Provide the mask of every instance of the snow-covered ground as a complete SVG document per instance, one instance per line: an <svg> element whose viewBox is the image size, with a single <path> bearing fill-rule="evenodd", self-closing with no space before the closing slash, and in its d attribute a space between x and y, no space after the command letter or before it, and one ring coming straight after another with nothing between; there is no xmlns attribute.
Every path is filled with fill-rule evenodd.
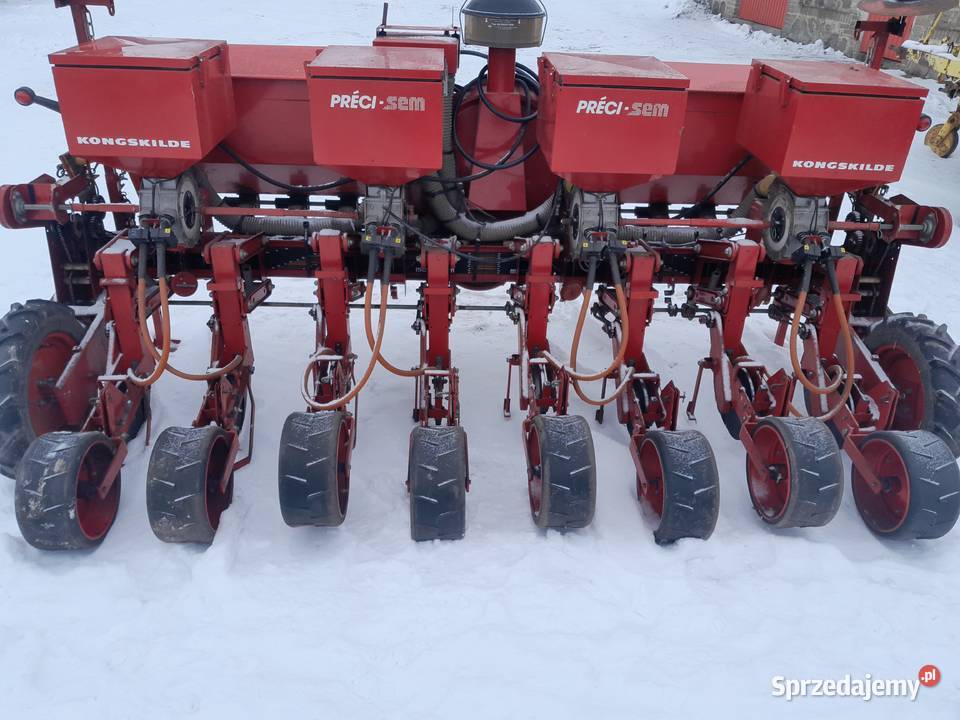
<svg viewBox="0 0 960 720"><path fill-rule="evenodd" d="M312 344L312 328L305 311L263 310L251 318L256 353L257 451L254 464L237 476L236 497L211 548L165 547L152 537L145 512L143 439L134 442L126 467L119 519L105 543L94 553L64 556L36 552L21 540L13 514L13 481L0 481L0 716L132 717L498 718L887 717L956 718L960 685L960 530L937 543L884 543L865 530L848 492L836 521L820 530L772 532L755 517L744 482L744 450L728 436L708 398L697 423L714 445L722 475L720 520L712 540L659 548L652 541L651 523L634 499L634 475L623 429L614 423L593 427L600 471L596 520L589 529L565 535L537 532L529 521L519 416L507 422L500 414L507 355L514 347L515 329L505 316L462 312L454 323L453 344L462 379L463 422L470 436L473 490L468 497L468 533L463 542L416 545L410 541L404 480L412 387L379 371L363 397L348 521L336 530L291 530L282 523L276 497L276 452L283 418L302 405L295 382ZM747 62L756 57L839 57L817 46L801 46L717 20L681 0L646 2L553 0L545 48L657 55L660 59ZM94 9L98 34L192 36L279 44L368 43L381 14L378 0L345 3L235 0L119 0L116 18ZM45 53L72 44L70 16L47 0L0 2L5 94L22 83L52 93ZM0 181L21 182L51 170L65 143L56 116L40 109L22 109L10 100L0 103ZM941 252L905 249L893 304L960 327L956 267L960 266L960 232ZM926 662L939 665L944 681L911 701L807 698L788 702L771 696L771 677L833 678L845 675L912 679ZM52 293L42 231L0 232L3 265L0 305ZM689 392L709 339L701 325L658 317L648 336L651 362ZM918 134L900 191L960 214L960 158L943 161L924 148ZM155 426L188 425L201 398L197 386L166 378L154 395ZM202 367L206 356L205 312L178 308L174 318L181 366ZM438 23L450 18L450 2L394 0L391 17L398 23ZM399 311L391 320L386 342L394 362L413 364L417 342ZM777 365L784 357L770 342L774 325L760 317L748 327L747 342L758 357ZM567 345L577 307L560 305L551 332L560 347ZM594 327L583 355L599 365L609 346ZM277 299L308 299L311 283L282 283ZM928 112L941 122L950 108L932 84ZM483 302L503 302L500 290Z"/></svg>

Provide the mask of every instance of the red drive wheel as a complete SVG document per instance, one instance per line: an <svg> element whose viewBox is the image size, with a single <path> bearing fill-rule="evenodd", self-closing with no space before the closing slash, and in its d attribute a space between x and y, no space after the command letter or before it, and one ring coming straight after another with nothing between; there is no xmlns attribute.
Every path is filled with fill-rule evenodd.
<svg viewBox="0 0 960 720"><path fill-rule="evenodd" d="M75 431L81 428L66 421L55 386L72 357L73 349L82 342L86 329L68 306L44 300L32 300L16 305L0 320L0 441L0 469L12 476L26 449L36 438L49 432L68 430ZM77 373L69 378L68 396L78 409L85 414L89 403L97 394L96 376L85 373Z"/></svg>
<svg viewBox="0 0 960 720"><path fill-rule="evenodd" d="M900 431L927 430L939 435L951 449L955 457L960 455L960 351L944 326L936 324L925 316L903 313L891 316L873 327L865 339L865 343L900 394L892 423L888 429Z"/></svg>
<svg viewBox="0 0 960 720"><path fill-rule="evenodd" d="M56 432L45 435L33 442L26 452L17 477L15 500L17 519L23 536L31 546L47 550L72 550L92 548L100 544L110 529L116 517L120 498L121 484L119 474L104 495L99 491L115 456L115 446L105 435L95 432L82 433Z"/></svg>
<svg viewBox="0 0 960 720"><path fill-rule="evenodd" d="M155 535L164 542L209 544L213 542L222 514L231 505L233 490L232 468L228 468L232 441L232 435L218 426L211 425L200 428L167 428L158 438L151 455L147 480L147 502L148 516ZM226 486L221 483L229 470Z"/></svg>
<svg viewBox="0 0 960 720"><path fill-rule="evenodd" d="M892 425L893 429L904 430L912 430L920 428L924 420L926 407L924 388L919 367L906 349L896 344L886 344L878 347L874 352L880 364L900 393Z"/></svg>
<svg viewBox="0 0 960 720"><path fill-rule="evenodd" d="M63 428L66 423L59 405L53 394L53 386L67 365L78 342L67 332L53 332L41 339L40 343L34 352L27 382L28 401L32 428L38 436Z"/></svg>
<svg viewBox="0 0 960 720"><path fill-rule="evenodd" d="M642 440L638 451L639 469L637 480L638 498L649 506L660 520L654 532L656 543L663 545L687 537L705 539L711 535L716 525L719 509L719 476L714 454L706 438L698 431L671 432L649 431Z"/></svg>
<svg viewBox="0 0 960 720"><path fill-rule="evenodd" d="M927 431L908 432L878 432L870 435L859 448L876 479L876 483L869 482L854 464L852 475L852 483L855 502L865 524L878 535L898 539L932 539L942 537L954 526L960 513L960 471L950 449L940 437Z"/></svg>
<svg viewBox="0 0 960 720"><path fill-rule="evenodd" d="M839 508L843 490L843 471L839 448L835 438L824 423L812 418L764 418L751 435L756 455L756 462L747 456L747 480L753 506L763 521L776 528L823 526L832 520Z"/></svg>

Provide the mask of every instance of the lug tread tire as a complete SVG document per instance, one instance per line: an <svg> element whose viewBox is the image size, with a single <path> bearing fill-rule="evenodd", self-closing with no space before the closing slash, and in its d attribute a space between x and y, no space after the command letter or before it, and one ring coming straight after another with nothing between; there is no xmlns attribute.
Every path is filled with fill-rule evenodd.
<svg viewBox="0 0 960 720"><path fill-rule="evenodd" d="M218 426L211 425L200 428L187 428L171 427L163 431L157 439L149 462L146 491L148 515L152 530L158 539L171 543L194 543L208 545L213 542L219 522L212 524L208 514L207 468L213 444L221 439L230 442L230 434ZM227 506L232 498L233 479L231 478L227 493Z"/></svg>
<svg viewBox="0 0 960 720"><path fill-rule="evenodd" d="M950 449L941 437L927 431L899 432L893 431L880 431L866 438L868 443L871 438L883 439L895 447L903 460L910 478L910 501L906 518L899 528L891 532L881 533L873 530L882 537L899 540L936 539L944 536L955 526L960 515L960 469ZM858 501L858 511L863 512Z"/></svg>
<svg viewBox="0 0 960 720"><path fill-rule="evenodd" d="M539 436L542 468L542 491L540 513L533 518L537 527L563 530L584 528L591 523L595 514L597 481L595 450L589 425L584 417L571 415L559 416L536 415L531 422Z"/></svg>
<svg viewBox="0 0 960 720"><path fill-rule="evenodd" d="M784 440L791 469L791 490L787 508L780 518L774 521L767 517L754 506L761 518L770 525L780 528L819 527L827 525L836 515L841 505L844 487L844 474L841 453L835 437L825 423L814 418L790 418L770 417L762 420L757 426L771 425ZM751 460L747 457L747 468L749 473Z"/></svg>
<svg viewBox="0 0 960 720"><path fill-rule="evenodd" d="M14 304L11 309L0 321L0 472L12 477L16 475L16 469L27 448L37 437L30 420L27 387L33 354L45 337L52 333L61 332L70 336L78 345L87 331L68 306L48 300L33 299L23 304Z"/></svg>
<svg viewBox="0 0 960 720"><path fill-rule="evenodd" d="M898 313L890 316L873 327L865 339L866 346L873 352L883 346L895 344L907 351L919 369L925 390L925 416L920 428L895 428L899 430L925 430L933 432L943 439L956 457L960 457L960 349L950 335L946 325L938 325L924 315L915 315L911 313Z"/></svg>
<svg viewBox="0 0 960 720"><path fill-rule="evenodd" d="M466 486L468 473L467 460L467 437L463 427L431 427L415 426L411 432L408 471L411 537L414 541L447 540L461 539L465 536L466 522Z"/></svg>
<svg viewBox="0 0 960 720"><path fill-rule="evenodd" d="M284 521L290 527L307 526L333 527L343 524L346 513L346 501L341 512L338 482L338 457L341 428L346 420L346 414L340 411L311 413L293 412L287 419L282 430L278 472L279 503Z"/></svg>
<svg viewBox="0 0 960 720"><path fill-rule="evenodd" d="M22 535L31 546L43 550L65 551L90 549L100 545L112 526L115 514L100 538L90 539L82 530L77 519L77 487L80 465L90 448L97 443L110 444L109 438L98 432L75 433L71 432L53 432L37 438L28 448L18 470L15 489L15 508L17 521ZM119 496L121 479L118 474L111 491Z"/></svg>
<svg viewBox="0 0 960 720"><path fill-rule="evenodd" d="M709 443L703 434L695 430L673 432L653 430L647 433L643 442L650 442L656 447L663 467L663 510L660 523L654 534L656 543L662 546L683 538L709 539L715 529L719 514L719 474L715 456Z"/></svg>

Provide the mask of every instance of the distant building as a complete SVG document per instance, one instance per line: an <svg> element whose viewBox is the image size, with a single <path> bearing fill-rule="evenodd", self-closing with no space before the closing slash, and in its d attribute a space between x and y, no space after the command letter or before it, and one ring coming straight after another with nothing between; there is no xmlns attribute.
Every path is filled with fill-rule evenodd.
<svg viewBox="0 0 960 720"><path fill-rule="evenodd" d="M715 13L731 21L744 24L803 43L810 43L821 40L825 46L835 49L851 57L862 59L868 43L868 38L854 39L853 28L857 20L866 18L866 14L857 9L858 0L697 0ZM960 7L945 14L931 40L935 42L945 37L960 41ZM921 40L936 15L908 19L909 38ZM928 76L933 75L927 67L905 60L901 68L914 75ZM899 55L894 51L887 54L892 62Z"/></svg>

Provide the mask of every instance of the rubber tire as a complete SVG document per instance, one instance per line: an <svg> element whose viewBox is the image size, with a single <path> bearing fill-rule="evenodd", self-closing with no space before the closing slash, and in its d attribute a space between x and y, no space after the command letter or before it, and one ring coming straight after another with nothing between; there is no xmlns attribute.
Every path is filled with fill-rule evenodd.
<svg viewBox="0 0 960 720"><path fill-rule="evenodd" d="M346 415L343 411L310 413L295 412L288 416L282 431L278 468L278 485L280 509L285 523L290 527L307 526L333 527L343 524L346 515L349 489L349 456L347 460L347 495L341 498L338 489L339 462L338 457L341 429L346 421Z"/></svg>
<svg viewBox="0 0 960 720"><path fill-rule="evenodd" d="M739 439L742 424L735 410L731 410L726 412L720 412L721 419L728 432L733 439Z"/></svg>
<svg viewBox="0 0 960 720"><path fill-rule="evenodd" d="M854 483L854 500L865 523L877 536L899 540L936 539L944 536L955 526L960 515L960 468L947 445L938 435L925 431L902 432L882 431L871 434L865 441L864 446L873 439L882 439L894 446L903 460L909 475L910 487L910 500L906 518L899 528L891 532L879 532L866 518Z"/></svg>
<svg viewBox="0 0 960 720"><path fill-rule="evenodd" d="M540 511L536 513L531 509L532 518L538 528L563 530L584 528L592 522L596 505L596 457L590 428L585 418L571 415L559 416L536 415L531 421L530 433L537 431L540 443L542 488ZM532 471L528 454L528 472Z"/></svg>
<svg viewBox="0 0 960 720"><path fill-rule="evenodd" d="M30 444L18 470L15 489L15 507L17 520L22 536L32 546L41 550L64 551L92 549L101 544L115 521L121 489L121 476L117 477L108 497L114 504L113 515L100 537L88 537L83 531L77 519L77 487L81 463L91 447L97 444L106 444L113 453L112 443L104 434L97 432L78 433L70 432L47 433Z"/></svg>
<svg viewBox="0 0 960 720"><path fill-rule="evenodd" d="M232 474L226 493L218 498L218 507L213 507L214 519L209 518L208 505L207 469L213 443L224 442L229 451L230 434L218 426L210 425L202 428L167 428L158 437L151 455L148 471L146 493L148 515L152 530L158 539L172 543L194 543L208 545L212 543L219 525L220 515L232 502L233 482Z"/></svg>
<svg viewBox="0 0 960 720"><path fill-rule="evenodd" d="M886 345L896 344L907 352L918 368L924 388L924 419L919 427L894 427L890 429L903 431L924 430L934 432L946 442L955 457L960 457L960 349L949 334L946 325L938 325L923 315L900 313L889 317L873 327L865 339L866 346L873 352Z"/></svg>
<svg viewBox="0 0 960 720"><path fill-rule="evenodd" d="M654 430L646 433L641 448L647 443L652 444L658 452L663 471L663 509L658 527L654 530L654 538L658 545L670 544L682 538L708 539L715 530L719 514L719 473L715 457L709 442L701 432L693 430L673 432Z"/></svg>
<svg viewBox="0 0 960 720"><path fill-rule="evenodd" d="M932 152L939 157L946 159L952 156L960 143L960 132L956 128L948 135L943 152L937 150L930 144L935 134L938 134L943 126L943 123L932 125L925 135L924 140L924 144L931 148Z"/></svg>
<svg viewBox="0 0 960 720"><path fill-rule="evenodd" d="M466 489L468 473L467 435L462 427L425 427L418 425L411 430L408 463L408 482L411 538L415 541L446 540L462 539L465 535L466 523Z"/></svg>
<svg viewBox="0 0 960 720"><path fill-rule="evenodd" d="M730 411L724 412L720 412L721 419L732 438L739 441L742 423L735 409L732 406ZM739 372L739 378L741 383L745 389L748 397L752 401L756 391L752 386L752 380L749 374L746 370L742 369Z"/></svg>
<svg viewBox="0 0 960 720"><path fill-rule="evenodd" d="M762 419L757 427L769 426L776 430L784 441L790 466L792 470L790 480L792 484L786 510L778 519L771 519L760 510L754 497L752 485L748 482L748 487L754 508L760 518L769 525L779 528L820 527L826 525L836 516L842 500L844 481L844 472L840 449L834 436L825 423L814 418L789 418L770 417ZM746 462L748 477L751 469L751 463L748 455Z"/></svg>
<svg viewBox="0 0 960 720"><path fill-rule="evenodd" d="M0 321L0 472L12 477L16 475L16 468L28 447L37 437L29 415L28 379L33 357L45 338L52 333L65 333L79 345L87 330L69 307L52 301L34 299L22 305L16 303ZM97 387L95 378L89 388L91 401L95 396ZM60 427L54 430L78 430L79 428Z"/></svg>

